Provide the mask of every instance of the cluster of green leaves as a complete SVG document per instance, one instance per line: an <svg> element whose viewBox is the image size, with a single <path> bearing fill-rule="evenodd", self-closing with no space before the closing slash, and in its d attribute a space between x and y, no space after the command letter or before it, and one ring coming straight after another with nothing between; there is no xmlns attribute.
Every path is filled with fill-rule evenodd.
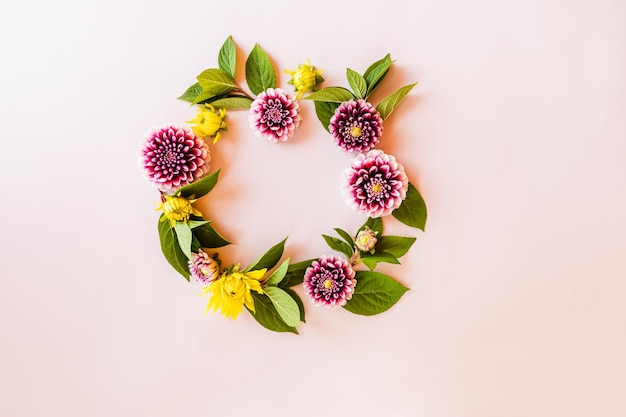
<svg viewBox="0 0 626 417"><path fill-rule="evenodd" d="M357 248L354 237L345 230L338 228L334 229L340 238L327 235L321 235L331 249L343 253L355 265L362 263L371 271L356 271L357 284L352 299L348 301L344 308L353 313L363 315L372 315L381 313L393 306L408 289L404 286L389 276L373 271L379 263L400 264L399 258L406 254L415 241L414 237L383 235L383 222L381 218L369 218L358 230L355 237L363 230L369 229L375 233L377 241L372 251L362 251Z"/></svg>
<svg viewBox="0 0 626 417"><path fill-rule="evenodd" d="M173 228L163 213L159 219L158 228L162 252L172 267L189 281L190 275L188 264L192 252L196 252L201 248L218 248L232 243L223 237L212 227L211 222L201 217L194 216L187 222L177 222ZM179 190L180 196L190 199L199 198L209 193L217 183L219 175L219 170L198 181L183 187Z"/></svg>
<svg viewBox="0 0 626 417"><path fill-rule="evenodd" d="M218 54L218 68L210 68L203 71L197 76L197 82L190 86L178 99L186 101L192 104L200 104L207 103L219 108L230 110L243 109L249 109L254 98L238 85L235 79L237 60L237 48L230 35L222 46ZM269 88L275 88L277 84L276 73L269 57L259 45L255 44L245 63L245 72L246 82L252 95L257 95Z"/></svg>
<svg viewBox="0 0 626 417"><path fill-rule="evenodd" d="M352 100L363 99L367 101L376 88L378 87L387 75L393 63L388 53L385 57L375 62L367 68L363 75L349 68L345 72L350 89L334 86L324 88L309 95L306 99L313 100L315 105L316 115L324 128L329 131L330 120L334 113L341 103ZM402 87L383 99L375 106L380 115L383 120L390 116L404 98L412 89L418 83L414 83Z"/></svg>
<svg viewBox="0 0 626 417"><path fill-rule="evenodd" d="M265 268L269 270L276 267L262 282L263 293L259 294L255 292L251 293L254 300L255 311L253 312L248 309L259 324L270 330L278 332L290 332L298 334L297 328L305 319L305 312L302 300L292 287L302 283L305 269L311 264L313 260L308 260L290 264L290 258L285 259L280 265L276 266L283 255L286 239L271 247L268 251L244 270L246 272Z"/></svg>

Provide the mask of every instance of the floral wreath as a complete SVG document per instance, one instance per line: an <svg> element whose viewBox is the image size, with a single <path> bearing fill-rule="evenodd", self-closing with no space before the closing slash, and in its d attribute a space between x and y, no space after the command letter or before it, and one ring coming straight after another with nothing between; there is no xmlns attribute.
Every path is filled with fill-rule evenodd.
<svg viewBox="0 0 626 417"><path fill-rule="evenodd" d="M202 286L201 296L210 296L206 310L219 311L228 318L236 319L244 308L263 326L273 331L298 333L297 327L306 321L304 303L293 287L302 284L306 298L315 305L331 308L341 307L353 313L367 316L382 313L394 305L409 288L375 269L379 263L400 264L399 258L405 255L417 238L411 237L384 235L382 218L390 215L405 225L424 230L427 214L425 203L415 186L410 183L403 167L394 157L376 148L383 132L383 123L417 83L401 87L374 106L367 100L385 78L393 63L389 54L370 65L362 75L348 68L346 72L349 89L342 87L317 88L323 81L322 72L307 61L295 70L285 70L295 91L295 97L277 86L276 74L267 53L256 43L245 62L245 78L250 94L235 82L237 47L229 36L218 53L218 68L206 69L197 76L197 81L178 98L197 106L197 115L187 122L191 128L167 124L149 131L143 143L139 163L145 176L160 192L158 231L163 254L172 267L189 281L193 278ZM301 123L300 104L301 99L313 101L317 118L343 151L356 155L341 176L341 188L348 204L367 219L354 234L335 227L336 236L322 235L328 247L342 255L328 255L292 263L290 257L282 261L286 239L274 245L253 263L244 268L238 264L222 267L217 249L230 244L192 204L212 190L218 181L219 171L209 172L209 138L215 146L227 129L226 111L249 110L249 125L259 138L275 143L288 141Z"/></svg>

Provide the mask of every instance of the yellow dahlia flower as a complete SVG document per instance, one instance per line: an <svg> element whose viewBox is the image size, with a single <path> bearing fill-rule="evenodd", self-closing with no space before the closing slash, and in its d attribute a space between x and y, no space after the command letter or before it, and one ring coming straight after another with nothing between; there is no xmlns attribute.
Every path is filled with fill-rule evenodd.
<svg viewBox="0 0 626 417"><path fill-rule="evenodd" d="M204 104L204 106L199 106L196 117L186 122L190 124L193 131L197 136L204 138L213 137L213 143L215 144L221 137L221 131L226 129L226 124L225 120L226 114L226 110L222 108L217 109L210 104Z"/></svg>
<svg viewBox="0 0 626 417"><path fill-rule="evenodd" d="M239 314L242 310L244 305L253 312L255 312L254 303L251 292L253 290L262 295L263 291L260 281L267 269L251 271L244 273L239 271L238 265L223 273L219 278L203 289L202 295L212 294L207 305L206 312L213 308L214 313L219 309L224 316L228 318L236 319Z"/></svg>
<svg viewBox="0 0 626 417"><path fill-rule="evenodd" d="M181 198L180 193L174 196L164 195L165 200L155 210L162 210L165 215L161 220L162 221L169 220L172 227L179 221L187 222L191 214L202 217L202 213L193 207L192 204L198 200L194 199L187 199L182 196Z"/></svg>
<svg viewBox="0 0 626 417"><path fill-rule="evenodd" d="M294 85L296 92L296 99L299 100L305 92L317 91L317 85L324 81L321 75L323 71L321 70L316 70L313 65L310 64L310 60L308 58L304 64L299 64L297 70L284 70L285 73L293 77L287 83Z"/></svg>

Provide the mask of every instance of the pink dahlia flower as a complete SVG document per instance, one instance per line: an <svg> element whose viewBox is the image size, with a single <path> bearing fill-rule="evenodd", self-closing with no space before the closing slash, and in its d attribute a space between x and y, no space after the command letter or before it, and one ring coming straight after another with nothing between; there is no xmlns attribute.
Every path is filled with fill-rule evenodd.
<svg viewBox="0 0 626 417"><path fill-rule="evenodd" d="M212 258L200 248L197 253L192 253L188 264L191 277L195 278L202 286L206 286L219 277L219 266L216 260Z"/></svg>
<svg viewBox="0 0 626 417"><path fill-rule="evenodd" d="M185 127L177 127L170 124L166 124L149 132L145 139L139 162L148 180L161 191L166 194L172 195L181 187L191 183L201 178L208 173L210 156L208 145L200 138L196 137L192 131Z"/></svg>
<svg viewBox="0 0 626 417"><path fill-rule="evenodd" d="M355 273L351 266L346 260L333 256L325 256L315 261L306 269L303 281L304 290L314 304L320 306L324 306L328 308L342 306L346 304L347 300L351 300L356 284Z"/></svg>
<svg viewBox="0 0 626 417"><path fill-rule="evenodd" d="M400 206L405 198L408 187L408 179L402 165L396 162L395 158L379 150L372 150L365 154L360 154L352 160L351 166L344 171L342 187L347 203L361 214L374 218L387 215Z"/></svg>
<svg viewBox="0 0 626 417"><path fill-rule="evenodd" d="M250 126L258 136L272 143L280 141L284 142L294 134L295 130L299 125L301 118L299 114L299 105L295 98L288 94L284 94L282 89L277 88L275 89L270 88L258 95L251 105L249 116Z"/></svg>
<svg viewBox="0 0 626 417"><path fill-rule="evenodd" d="M353 100L342 103L336 110L330 121L329 130L334 138L336 144L346 151L351 152L366 152L375 146L382 134L383 126L383 121L378 111L369 103L362 99L357 100Z"/></svg>

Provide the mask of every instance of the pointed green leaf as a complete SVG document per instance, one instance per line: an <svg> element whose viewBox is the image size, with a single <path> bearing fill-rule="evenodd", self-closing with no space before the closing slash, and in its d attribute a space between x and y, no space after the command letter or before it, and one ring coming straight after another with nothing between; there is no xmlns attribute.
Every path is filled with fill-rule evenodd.
<svg viewBox="0 0 626 417"><path fill-rule="evenodd" d="M287 272L289 265L290 258L287 258L269 277L264 283L265 286L275 286L279 284L284 278Z"/></svg>
<svg viewBox="0 0 626 417"><path fill-rule="evenodd" d="M282 255L284 250L284 246L287 239L286 237L285 239L273 246L269 250L253 263L246 268L245 268L243 272L258 270L265 268L269 270L275 266L278 262Z"/></svg>
<svg viewBox="0 0 626 417"><path fill-rule="evenodd" d="M367 82L368 86L367 94L365 98L369 97L377 86L380 84L387 74L393 62L390 58L389 53L385 57L374 63L368 68L364 74L364 77Z"/></svg>
<svg viewBox="0 0 626 417"><path fill-rule="evenodd" d="M412 237L390 236L382 236L378 238L375 248L377 254L380 250L380 252L386 252L398 258L404 255L410 248L413 244L417 238Z"/></svg>
<svg viewBox="0 0 626 417"><path fill-rule="evenodd" d="M393 93L382 100L376 107L380 115L383 120L387 118L417 83L414 83L409 85L401 87Z"/></svg>
<svg viewBox="0 0 626 417"><path fill-rule="evenodd" d="M197 77L198 82L202 87L204 92L215 95L219 95L226 94L238 88L237 84L232 76L223 70L216 68L212 68L204 71L199 75Z"/></svg>
<svg viewBox="0 0 626 417"><path fill-rule="evenodd" d="M351 247L345 242L337 238L325 235L322 236L330 248L334 250L345 254L349 259L354 252L352 247Z"/></svg>
<svg viewBox="0 0 626 417"><path fill-rule="evenodd" d="M365 227L369 227L372 231L378 232L378 236L382 235L383 229L383 223L381 218L368 218L364 224L359 228L359 232L365 229Z"/></svg>
<svg viewBox="0 0 626 417"><path fill-rule="evenodd" d="M172 267L184 277L188 282L190 276L188 266L188 259L182 251L179 244L174 230L171 226L169 220L165 219L163 214L159 220L158 227L161 249L163 254Z"/></svg>
<svg viewBox="0 0 626 417"><path fill-rule="evenodd" d="M366 259L361 259L361 262L367 267L371 270L374 270L376 267L377 266L377 262L375 260L364 258Z"/></svg>
<svg viewBox="0 0 626 417"><path fill-rule="evenodd" d="M267 329L277 332L289 332L298 334L297 328L288 326L281 318L269 297L264 294L259 294L255 292L251 292L254 301L255 313L246 307L253 316L257 322Z"/></svg>
<svg viewBox="0 0 626 417"><path fill-rule="evenodd" d="M316 101L337 103L341 103L347 101L354 100L356 97L348 90L342 87L328 87L313 93L304 98L304 99Z"/></svg>
<svg viewBox="0 0 626 417"><path fill-rule="evenodd" d="M178 99L181 100L186 101L190 103L195 103L196 98L202 93L202 88L199 83L195 83L187 89Z"/></svg>
<svg viewBox="0 0 626 417"><path fill-rule="evenodd" d="M364 98L367 93L367 82L364 77L359 74L351 69L347 68L347 79L350 86L354 94L357 98Z"/></svg>
<svg viewBox="0 0 626 417"><path fill-rule="evenodd" d="M405 200L403 202L397 209L392 212L392 215L401 222L411 227L415 227L424 231L427 218L427 209L424 201L418 190L410 182L408 188Z"/></svg>
<svg viewBox="0 0 626 417"><path fill-rule="evenodd" d="M296 327L300 325L300 312L297 303L283 290L278 287L264 287L264 292L270 299L281 318L289 327Z"/></svg>
<svg viewBox="0 0 626 417"><path fill-rule="evenodd" d="M202 91L193 101L192 104L200 104L214 100L218 99L219 98L224 96L222 95L217 95L211 92L206 91Z"/></svg>
<svg viewBox="0 0 626 417"><path fill-rule="evenodd" d="M232 77L235 78L236 58L236 49L235 45L230 36L229 36L224 43L221 48L218 55L218 65L220 69L228 74Z"/></svg>
<svg viewBox="0 0 626 417"><path fill-rule="evenodd" d="M289 265L286 275L283 279L278 286L284 289L298 285L302 283L305 271L316 259L310 259L302 261Z"/></svg>
<svg viewBox="0 0 626 417"><path fill-rule="evenodd" d="M230 97L218 98L213 101L209 101L207 102L217 108L222 108L228 110L232 110L249 109L252 102L250 98L243 96L228 96Z"/></svg>
<svg viewBox="0 0 626 417"><path fill-rule="evenodd" d="M201 247L208 248L217 248L225 246L230 244L231 242L226 239L217 232L210 223L206 223L193 229L193 235L198 241Z"/></svg>
<svg viewBox="0 0 626 417"><path fill-rule="evenodd" d="M174 227L179 245L182 251L188 259L191 259L192 233L189 225L185 222L176 222Z"/></svg>
<svg viewBox="0 0 626 417"><path fill-rule="evenodd" d="M374 261L378 263L382 262L394 264L400 264L399 260L395 256L390 253L379 251L378 250L373 254L367 252L361 253L361 260L367 259L369 261Z"/></svg>
<svg viewBox="0 0 626 417"><path fill-rule="evenodd" d="M301 299L299 295L292 289L288 288L283 288L284 291L291 296L298 306L300 314L300 321L304 323L305 322L305 309L304 304Z"/></svg>
<svg viewBox="0 0 626 417"><path fill-rule="evenodd" d="M330 121L336 110L339 107L340 103L335 103L319 101L315 101L314 104L317 117L320 122L327 132L329 132Z"/></svg>
<svg viewBox="0 0 626 417"><path fill-rule="evenodd" d="M206 220L190 220L186 223L188 224L190 229L193 229L204 225L210 222Z"/></svg>
<svg viewBox="0 0 626 417"><path fill-rule="evenodd" d="M199 180L193 183L180 188L179 191L181 195L186 198L199 198L205 195L211 191L217 183L220 171L219 168L218 170Z"/></svg>
<svg viewBox="0 0 626 417"><path fill-rule="evenodd" d="M275 72L270 59L263 49L257 44L255 44L247 59L245 69L247 84L253 94L258 95L269 88L275 88L277 84Z"/></svg>
<svg viewBox="0 0 626 417"><path fill-rule="evenodd" d="M334 229L346 242L351 248L354 248L355 245L352 237L349 233L344 230L340 228L334 228Z"/></svg>
<svg viewBox="0 0 626 417"><path fill-rule="evenodd" d="M351 300L343 307L349 311L356 314L369 316L381 313L386 311L394 305L408 289L408 288L399 283L388 276L377 272L367 271L356 271L356 277L357 283Z"/></svg>

